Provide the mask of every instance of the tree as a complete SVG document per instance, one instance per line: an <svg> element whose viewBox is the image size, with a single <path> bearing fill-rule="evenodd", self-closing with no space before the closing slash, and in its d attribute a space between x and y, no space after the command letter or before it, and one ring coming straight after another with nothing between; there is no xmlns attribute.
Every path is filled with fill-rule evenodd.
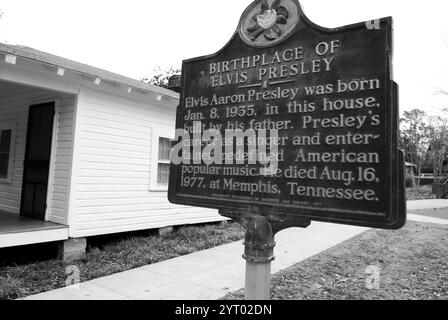
<svg viewBox="0 0 448 320"><path fill-rule="evenodd" d="M141 79L143 82L147 83L166 88L168 87L168 82L170 77L174 75L179 75L181 72L180 68L170 67L168 69L162 70L158 65L153 71L151 76L146 78Z"/></svg>
<svg viewBox="0 0 448 320"><path fill-rule="evenodd" d="M417 186L419 186L422 166L425 160L429 145L429 136L428 138L429 130L426 121L426 115L425 111L418 109L412 109L414 110L404 112L403 116L400 120L400 146L404 149L406 157L409 161L417 166L418 179L417 180Z"/></svg>
<svg viewBox="0 0 448 320"><path fill-rule="evenodd" d="M440 180L443 175L443 164L447 158L448 146L448 119L438 116L428 117L429 121L428 129L429 137L429 144L428 155L433 167L434 181L436 184L441 182Z"/></svg>

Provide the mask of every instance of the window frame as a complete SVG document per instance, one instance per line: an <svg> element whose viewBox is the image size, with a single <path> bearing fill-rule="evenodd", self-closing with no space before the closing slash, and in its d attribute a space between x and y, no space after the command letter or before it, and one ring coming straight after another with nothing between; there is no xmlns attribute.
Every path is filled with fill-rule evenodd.
<svg viewBox="0 0 448 320"><path fill-rule="evenodd" d="M152 146L151 161L150 176L149 191L168 191L169 180L167 184L162 184L158 183L158 164L161 163L166 164L170 164L170 160L159 160L159 144L160 138L164 138L174 140L174 128L166 126L155 125L152 129L153 136L152 139Z"/></svg>
<svg viewBox="0 0 448 320"><path fill-rule="evenodd" d="M157 173L157 178L156 182L158 186L168 186L169 182L169 177L166 183L167 184L163 183L163 184L158 181L159 171L159 165L161 164L168 165L170 164L170 160L168 156L168 159L161 159L160 160L159 155L157 155L157 165L156 169ZM160 143L161 139L165 139L170 141L171 142L174 140L172 139L167 137L163 137L159 136L158 141L158 152L159 154L160 148ZM168 170L169 172L169 167Z"/></svg>
<svg viewBox="0 0 448 320"><path fill-rule="evenodd" d="M1 131L7 130L11 130L10 146L9 151L8 167L7 174L6 178L4 178L0 177L0 183L3 184L11 184L13 181L13 170L15 154L14 155L15 151L16 129L16 123L12 122L0 122L0 133L1 135Z"/></svg>

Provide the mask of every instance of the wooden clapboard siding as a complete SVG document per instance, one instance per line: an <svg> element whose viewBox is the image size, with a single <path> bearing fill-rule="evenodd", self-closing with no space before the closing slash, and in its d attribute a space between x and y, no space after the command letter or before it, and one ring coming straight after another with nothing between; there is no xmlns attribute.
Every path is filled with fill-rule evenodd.
<svg viewBox="0 0 448 320"><path fill-rule="evenodd" d="M55 138L56 139L55 152L53 167L53 183L51 189L51 195L50 204L51 208L49 216L49 220L58 223L68 225L68 212L69 190L71 171L71 166L73 154L74 122L74 114L76 97L72 95L68 96L61 96L57 110L57 114L55 118L57 122Z"/></svg>
<svg viewBox="0 0 448 320"><path fill-rule="evenodd" d="M85 228L82 227L77 229L74 236L81 237L85 237L106 234L116 233L133 231L158 228L170 226L180 225L197 224L211 222L223 221L222 217L216 214L212 215L208 214L205 216L196 218L190 215L188 218L184 219L177 218L176 220L154 221L150 219L144 220L147 222L140 222L136 224L129 224L109 225L105 227L99 227L89 226Z"/></svg>
<svg viewBox="0 0 448 320"><path fill-rule="evenodd" d="M175 119L175 108L169 109L95 91L84 89L82 102L78 106L77 126L78 148L76 178L76 192L70 236L77 237L162 227L166 226L197 223L222 220L215 210L174 205L167 201L167 191L150 191L151 170L157 170L155 159L158 155L152 155L153 143L158 143L159 133L168 130L174 131Z"/></svg>
<svg viewBox="0 0 448 320"><path fill-rule="evenodd" d="M23 164L25 151L28 114L28 109L30 104L54 100L58 106L56 120L55 152L53 171L54 183L50 188L50 200L47 219L57 223L67 224L68 209L67 205L69 190L69 185L73 139L73 119L75 100L73 95L63 95L55 92L4 82L0 82L0 122L11 122L15 123L16 132L14 152L12 183L0 183L0 210L18 214L20 211L20 206L23 171Z"/></svg>

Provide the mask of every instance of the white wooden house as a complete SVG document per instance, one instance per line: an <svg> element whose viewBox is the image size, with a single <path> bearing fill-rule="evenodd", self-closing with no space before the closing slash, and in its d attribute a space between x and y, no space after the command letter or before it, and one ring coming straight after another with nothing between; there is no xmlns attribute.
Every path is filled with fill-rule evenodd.
<svg viewBox="0 0 448 320"><path fill-rule="evenodd" d="M150 85L120 75L26 47L0 44L0 248L41 242L65 240L104 234L224 220L213 210L173 205L167 201L167 188L170 139L174 137L175 115L179 95L170 90Z"/></svg>

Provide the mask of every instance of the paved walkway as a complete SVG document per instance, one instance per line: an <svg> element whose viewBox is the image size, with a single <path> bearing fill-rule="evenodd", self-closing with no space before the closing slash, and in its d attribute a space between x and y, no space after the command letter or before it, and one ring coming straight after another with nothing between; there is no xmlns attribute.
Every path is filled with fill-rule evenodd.
<svg viewBox="0 0 448 320"><path fill-rule="evenodd" d="M427 209L442 210L448 210L448 199L430 199L426 200L417 200L407 201L407 209L408 211L421 210Z"/></svg>
<svg viewBox="0 0 448 320"><path fill-rule="evenodd" d="M58 289L29 297L27 299L151 299L192 299L196 300L207 299L217 299L228 293L244 287L245 261L242 257L244 247L241 241L228 244L123 272L81 283L78 290L74 287L69 287ZM281 231L276 236L275 259L272 263L272 273L279 271L348 239L366 230L368 228L313 222L308 228L292 228Z"/></svg>
<svg viewBox="0 0 448 320"><path fill-rule="evenodd" d="M245 262L242 258L243 248L242 242L240 241L217 247L119 273L85 282L75 286L58 289L25 298L27 299L44 300L60 299L64 300L75 299L93 299L97 300L122 299L164 299L175 299L194 300L217 299L228 293L244 287ZM366 228L317 222L313 222L307 229L292 228L279 232L276 236L275 259L272 264L272 274L332 247L363 232ZM445 224L448 224L448 220L429 217L412 214L408 214L408 220ZM420 203L408 201L408 211L412 208L428 209L429 203ZM448 202L433 202L432 208L448 207Z"/></svg>
<svg viewBox="0 0 448 320"><path fill-rule="evenodd" d="M448 224L448 219L444 219L426 216L416 214L412 214L408 213L407 215L407 219L411 221L424 222L428 223L432 223L446 225Z"/></svg>

